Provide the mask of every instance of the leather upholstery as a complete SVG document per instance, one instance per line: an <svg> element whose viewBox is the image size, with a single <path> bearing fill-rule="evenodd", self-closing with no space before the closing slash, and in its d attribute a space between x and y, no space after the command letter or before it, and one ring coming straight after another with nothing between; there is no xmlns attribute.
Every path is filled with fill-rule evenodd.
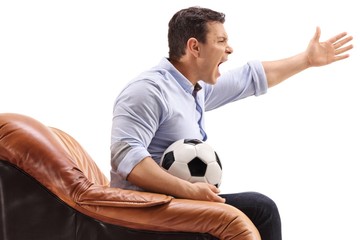
<svg viewBox="0 0 360 240"><path fill-rule="evenodd" d="M109 187L109 181L86 151L71 136L56 128L48 127L33 118L24 115L11 113L2 113L0 117L0 184L1 218L0 233L4 240L23 239L47 239L38 237L43 234L48 237L52 235L60 236L48 239L167 239L222 239L251 240L260 239L258 231L248 218L240 210L226 204L173 198L167 195L135 191ZM16 232L16 226L21 226L34 223L43 224L43 230L37 230L36 238L30 238L7 237L26 233Z"/></svg>

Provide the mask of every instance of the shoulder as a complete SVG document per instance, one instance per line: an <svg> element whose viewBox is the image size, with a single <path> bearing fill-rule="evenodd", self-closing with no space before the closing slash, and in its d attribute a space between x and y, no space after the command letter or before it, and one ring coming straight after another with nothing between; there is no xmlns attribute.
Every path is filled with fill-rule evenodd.
<svg viewBox="0 0 360 240"><path fill-rule="evenodd" d="M115 105L124 107L127 106L133 108L137 108L142 109L147 108L155 110L157 108L166 109L167 102L166 95L166 84L163 82L167 80L163 72L155 70L150 70L140 74L135 78L125 85L125 86L122 90L118 95L115 101Z"/></svg>
<svg viewBox="0 0 360 240"><path fill-rule="evenodd" d="M166 83L166 77L165 77L163 72L154 70L150 70L152 71L147 71L142 73L135 78L127 84L124 88L122 92L122 94L126 93L135 95L137 96L142 95L146 95L150 96L159 95L159 97L166 87L165 81Z"/></svg>

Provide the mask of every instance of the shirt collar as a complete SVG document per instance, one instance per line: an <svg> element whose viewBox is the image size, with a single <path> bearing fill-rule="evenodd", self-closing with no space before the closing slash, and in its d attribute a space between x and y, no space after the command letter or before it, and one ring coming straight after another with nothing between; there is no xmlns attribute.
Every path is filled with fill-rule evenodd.
<svg viewBox="0 0 360 240"><path fill-rule="evenodd" d="M160 62L159 65L162 68L168 71L174 78L185 91L191 94L193 93L193 91L197 92L201 90L202 88L199 83L196 83L195 86L181 73L174 67L168 59L164 57Z"/></svg>

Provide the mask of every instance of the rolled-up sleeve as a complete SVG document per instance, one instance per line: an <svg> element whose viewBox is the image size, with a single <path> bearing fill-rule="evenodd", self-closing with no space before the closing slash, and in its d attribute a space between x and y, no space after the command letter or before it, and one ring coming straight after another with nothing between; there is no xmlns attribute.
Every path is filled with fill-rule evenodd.
<svg viewBox="0 0 360 240"><path fill-rule="evenodd" d="M141 83L135 81L125 88L116 100L114 107L113 120L111 136L111 160L112 172L116 172L118 174L124 179L126 179L128 175L137 164L146 157L151 156L147 149L161 121L165 106L162 101L160 88L158 89L157 85L150 81L145 80ZM147 81L148 84L144 84L144 81Z"/></svg>
<svg viewBox="0 0 360 240"><path fill-rule="evenodd" d="M231 102L251 96L258 96L263 94L267 92L268 86L266 77L265 72L262 65L260 61L250 61L245 65L241 67L234 69L222 74L215 85L205 85L205 105L206 111L214 109L224 105Z"/></svg>

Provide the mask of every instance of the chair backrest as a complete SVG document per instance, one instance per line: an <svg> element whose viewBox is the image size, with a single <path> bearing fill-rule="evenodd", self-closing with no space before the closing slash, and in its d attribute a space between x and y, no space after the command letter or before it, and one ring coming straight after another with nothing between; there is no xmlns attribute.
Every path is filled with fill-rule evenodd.
<svg viewBox="0 0 360 240"><path fill-rule="evenodd" d="M101 171L95 162L79 143L71 136L63 131L57 128L51 127L52 132L57 136L70 156L71 156L70 160L73 161L75 165L79 167L79 168L84 174L88 179L91 182L97 185L109 185L109 181L105 175Z"/></svg>
<svg viewBox="0 0 360 240"><path fill-rule="evenodd" d="M8 161L23 170L43 184L70 205L74 205L74 199L78 198L77 193L87 188L92 185L109 186L109 181L100 170L93 160L80 145L80 144L67 134L59 129L48 127L33 118L24 115L12 113L2 113L0 116L0 160Z"/></svg>

